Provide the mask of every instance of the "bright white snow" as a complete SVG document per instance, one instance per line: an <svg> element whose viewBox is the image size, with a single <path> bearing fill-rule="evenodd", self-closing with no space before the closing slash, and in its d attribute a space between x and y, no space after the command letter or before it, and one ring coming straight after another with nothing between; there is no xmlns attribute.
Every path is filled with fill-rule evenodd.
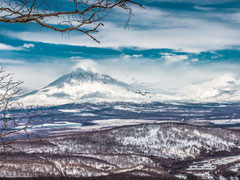
<svg viewBox="0 0 240 180"><path fill-rule="evenodd" d="M233 74L224 74L217 78L210 81L192 84L172 90L167 94L152 92L145 94L138 90L131 89L131 86L127 84L114 79L107 75L95 73L79 69L71 73L64 75L46 87L26 95L18 100L22 102L26 105L56 105L72 103L93 102L91 103L102 102L114 102L118 101L125 102L136 102L136 103L156 101L185 102L227 102L240 101L240 80L235 78Z"/></svg>

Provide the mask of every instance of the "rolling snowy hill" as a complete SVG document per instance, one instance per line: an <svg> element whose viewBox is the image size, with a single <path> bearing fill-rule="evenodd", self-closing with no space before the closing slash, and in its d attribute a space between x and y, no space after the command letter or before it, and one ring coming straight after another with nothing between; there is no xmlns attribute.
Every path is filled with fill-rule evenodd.
<svg viewBox="0 0 240 180"><path fill-rule="evenodd" d="M168 123L156 124L142 124L109 129L89 132L55 136L38 139L14 141L11 148L7 148L7 153L0 149L0 167L1 165L0 177L73 177L81 179L81 177L95 177L92 179L97 179L101 176L106 178L110 175L114 175L111 179L116 179L115 175L130 175L134 177L130 178L119 178L122 179L141 179L146 176L148 180L154 178L161 180L198 179L206 180L223 179L239 179L240 173L240 155L239 132L237 131L217 128L193 126L184 124Z"/></svg>

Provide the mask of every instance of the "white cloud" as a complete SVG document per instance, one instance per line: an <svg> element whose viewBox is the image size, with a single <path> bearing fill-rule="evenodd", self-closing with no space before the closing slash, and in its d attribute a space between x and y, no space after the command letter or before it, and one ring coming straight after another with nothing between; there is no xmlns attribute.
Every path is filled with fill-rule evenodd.
<svg viewBox="0 0 240 180"><path fill-rule="evenodd" d="M136 54L132 55L132 57L137 58L142 57L142 54Z"/></svg>
<svg viewBox="0 0 240 180"><path fill-rule="evenodd" d="M164 17L168 15L168 13L157 8L146 6L143 7L145 8L142 8L138 6L134 6L133 8L132 6L133 11L133 15L130 18L130 27L132 23L137 23L139 24L139 20L141 22L140 24L143 25L145 25L152 22L152 21L157 20L161 17ZM117 19L122 18L122 21L125 22L129 15L129 12L121 8L116 8L115 10L117 15L116 15L112 18L116 17ZM119 15L117 13L121 13L121 16L119 17ZM141 21L144 19L146 21ZM147 22L146 20L147 18Z"/></svg>
<svg viewBox="0 0 240 180"><path fill-rule="evenodd" d="M67 35L58 34L55 32L42 32L38 33L30 32L7 32L8 35L14 37L24 40L31 41L58 44L74 45L79 46L116 48L125 47L136 47L142 49L150 49L165 48L188 52L197 52L229 48L240 45L240 33L239 28L235 28L224 23L212 22L207 20L178 17L164 17L159 19L160 24L159 24L154 28L142 29L144 28L130 28L126 30L118 26L111 23L105 23L104 29L94 35L97 39L101 41L101 45L95 42L87 36L80 34L71 34L70 37Z"/></svg>
<svg viewBox="0 0 240 180"><path fill-rule="evenodd" d="M191 3L203 5L210 4L220 4L230 2L237 1L235 0L161 0L161 2L172 2L187 3ZM159 0L144 0L146 1L159 2Z"/></svg>
<svg viewBox="0 0 240 180"><path fill-rule="evenodd" d="M30 48L34 48L35 45L34 44L30 44L24 43L23 47L29 49Z"/></svg>
<svg viewBox="0 0 240 180"><path fill-rule="evenodd" d="M161 54L163 55L163 59L168 63L172 63L179 62L186 60L188 60L188 56L186 55L179 55L167 53L163 53L165 54Z"/></svg>
<svg viewBox="0 0 240 180"><path fill-rule="evenodd" d="M17 47L11 46L6 44L0 43L0 50L22 50L22 48L21 47Z"/></svg>
<svg viewBox="0 0 240 180"><path fill-rule="evenodd" d="M69 59L73 61L84 59L83 57L79 56L73 56Z"/></svg>
<svg viewBox="0 0 240 180"><path fill-rule="evenodd" d="M198 5L194 6L194 9L205 11L211 11L216 9L214 8L201 6L196 6Z"/></svg>
<svg viewBox="0 0 240 180"><path fill-rule="evenodd" d="M228 23L230 22L234 24L235 26L236 24L239 25L240 23L240 13L239 9L237 10L234 9L234 10L224 13L221 13L217 12L211 13L212 17L218 18Z"/></svg>
<svg viewBox="0 0 240 180"><path fill-rule="evenodd" d="M22 85L23 89L34 90L39 89L47 85L61 76L66 73L68 73L72 71L72 65L57 61L59 62L47 63L40 63L30 64L26 63L22 64L18 64L4 65L6 72L15 74L13 75L15 81L20 80L24 82Z"/></svg>
<svg viewBox="0 0 240 180"><path fill-rule="evenodd" d="M196 58L195 58L190 60L193 62L198 62L200 60Z"/></svg>
<svg viewBox="0 0 240 180"><path fill-rule="evenodd" d="M171 63L164 63L163 61L150 59L139 58L136 62L133 57L126 61L124 57L117 59L109 59L98 61L94 61L90 59L74 58L70 61L58 61L51 63L40 63L30 64L26 63L22 64L14 64L6 65L6 71L14 74L14 80L23 80L24 82L23 87L27 89L39 89L47 85L61 76L66 73L69 73L79 67L91 71L108 74L112 77L128 83L134 83L141 86L146 85L146 89L152 89L156 88L162 90L162 91L183 86L197 82L201 82L213 79L224 73L232 73L236 75L236 77L240 77L240 71L239 73L240 64L214 63L198 66L194 66L194 63L190 63L193 61L197 61L197 59L187 60L188 64L185 62L179 61L178 65ZM166 54L165 54L167 56L171 56Z"/></svg>
<svg viewBox="0 0 240 180"><path fill-rule="evenodd" d="M142 54L135 54L131 55L123 54L120 56L127 59L132 58L138 58L142 57Z"/></svg>
<svg viewBox="0 0 240 180"><path fill-rule="evenodd" d="M210 80L219 76L224 73L232 73L239 77L240 77L239 68L240 64L233 64L235 65L224 63L213 63L199 66L195 66L189 58L189 64L180 62L177 66L173 63L165 63L162 61L147 59L140 59L137 61L132 60L126 61L120 58L121 59L104 60L95 62L93 67L95 68L97 72L108 74L115 78L128 83L136 83L141 86L146 85L148 89L156 88L162 90L162 91L174 88L182 87L182 86L198 82L202 82Z"/></svg>
<svg viewBox="0 0 240 180"><path fill-rule="evenodd" d="M80 59L76 61L78 63L73 67L73 71L74 70L78 68L80 68L86 71L98 72L96 71L98 71L98 67L96 66L98 66L96 62L90 59Z"/></svg>
<svg viewBox="0 0 240 180"><path fill-rule="evenodd" d="M109 22L105 22L105 26L101 28L99 33L93 34L101 43L101 44L96 43L90 38L80 33L65 34L57 33L54 31L44 29L42 32L6 32L7 35L24 40L35 42L40 42L58 44L106 48L136 47L142 49L155 49L164 48L173 49L177 51L194 52L196 53L204 51L215 50L230 48L234 46L240 46L240 24L236 24L239 18L239 13L233 13L221 14L205 12L203 16L203 12L188 12L176 15L176 11L164 11L160 9L149 7L145 9L137 7L134 10L134 15L130 23L130 28L126 30L122 27L123 19L126 20L126 12L118 8L115 17L120 19L120 21L114 20L120 23L116 24ZM229 16L230 21L223 21L225 22L216 21L216 16L226 20ZM207 10L205 6L196 5L195 8ZM31 45L25 45L25 48L34 47ZM212 3L220 3L217 1L212 1ZM199 3L202 1L193 1Z"/></svg>
<svg viewBox="0 0 240 180"><path fill-rule="evenodd" d="M9 59L0 59L0 64L24 64L25 62L24 61Z"/></svg>
<svg viewBox="0 0 240 180"><path fill-rule="evenodd" d="M26 49L33 48L34 46L34 44L28 44L26 43L22 46L15 47L13 46L1 43L0 44L0 50L11 50L12 51L13 50L18 51Z"/></svg>
<svg viewBox="0 0 240 180"><path fill-rule="evenodd" d="M236 12L232 14L231 15L232 20L237 21L235 22L240 22L240 12Z"/></svg>

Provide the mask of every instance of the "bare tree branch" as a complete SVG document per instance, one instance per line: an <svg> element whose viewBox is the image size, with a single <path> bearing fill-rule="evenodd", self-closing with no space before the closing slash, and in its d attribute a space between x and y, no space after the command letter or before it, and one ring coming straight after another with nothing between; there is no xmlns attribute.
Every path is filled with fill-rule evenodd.
<svg viewBox="0 0 240 180"><path fill-rule="evenodd" d="M21 89L19 86L22 84L22 81L14 81L11 75L12 74L7 74L1 67L0 72L0 148L4 149L12 143L14 139L9 138L12 136L16 136L20 133L24 133L28 136L27 131L29 128L32 122L33 118L37 115L39 113L31 108L25 109L22 104L18 103L15 98L18 96Z"/></svg>
<svg viewBox="0 0 240 180"><path fill-rule="evenodd" d="M132 14L132 10L131 6L136 5L142 7L142 5L137 2L130 0L66 0L62 1L54 0L49 1L47 0L4 0L0 5L0 22L11 23L37 23L43 27L51 29L60 32L66 32L77 31L82 33L88 36L98 43L101 43L90 34L98 32L98 28L103 25L102 21L109 11L117 7L126 10L129 14L127 22L128 23ZM48 21L51 20L51 22Z"/></svg>

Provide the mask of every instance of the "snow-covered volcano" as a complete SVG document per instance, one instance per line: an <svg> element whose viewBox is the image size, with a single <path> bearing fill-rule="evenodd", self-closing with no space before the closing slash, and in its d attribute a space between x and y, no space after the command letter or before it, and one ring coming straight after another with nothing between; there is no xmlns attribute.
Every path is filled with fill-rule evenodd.
<svg viewBox="0 0 240 180"><path fill-rule="evenodd" d="M129 85L104 74L95 73L90 71L86 71L80 68L68 74L64 75L47 86L41 89L24 95L19 100L25 104L30 105L55 105L71 103L91 102L112 101L136 101L140 100L145 97L131 89Z"/></svg>

